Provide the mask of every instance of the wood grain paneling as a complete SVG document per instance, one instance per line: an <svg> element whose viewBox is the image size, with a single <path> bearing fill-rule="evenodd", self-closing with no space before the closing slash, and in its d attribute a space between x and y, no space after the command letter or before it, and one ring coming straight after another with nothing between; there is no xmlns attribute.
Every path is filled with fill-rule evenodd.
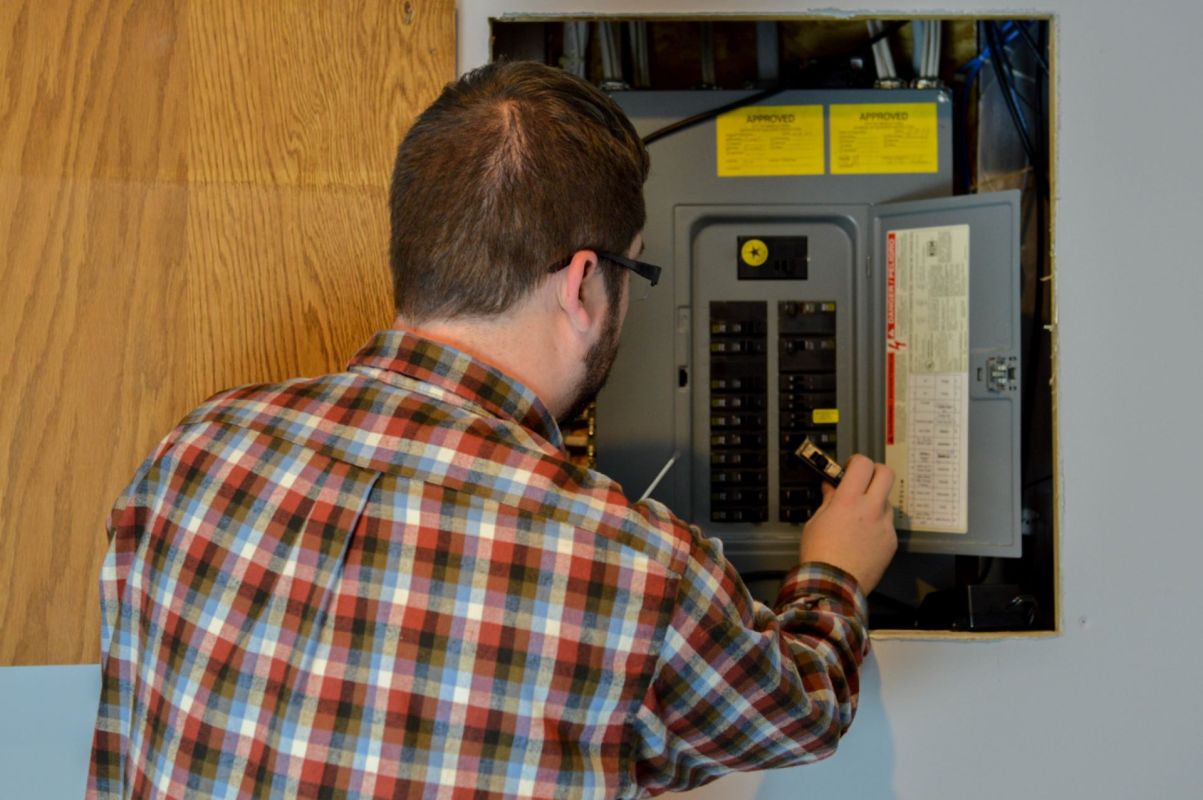
<svg viewBox="0 0 1203 800"><path fill-rule="evenodd" d="M106 509L150 443L163 434L186 401L182 390L188 365L162 333L184 288L182 272L163 265L183 263L187 197L184 187L152 187L110 181L0 178L0 248L4 265L0 341L5 342L0 369L0 537L0 659L5 663L59 663L94 656L98 620L95 586Z"/></svg>
<svg viewBox="0 0 1203 800"><path fill-rule="evenodd" d="M432 99L431 89L449 81L454 41L439 26L438 15L446 16L450 4L368 0L326 2L287 0L279 2L193 3L187 33L194 64L191 72L195 112L187 164L193 180L283 184L381 186L380 166L389 164L407 119Z"/></svg>
<svg viewBox="0 0 1203 800"><path fill-rule="evenodd" d="M290 187L193 187L188 217L189 254L186 268L193 285L183 323L192 371L187 377L190 388L199 397L221 387L314 374L343 365L373 331L391 323L391 290L387 270L387 192L382 189L313 189Z"/></svg>
<svg viewBox="0 0 1203 800"><path fill-rule="evenodd" d="M181 179L184 175L185 136L189 120L188 51L179 4L133 0L9 0L0 4L0 47L4 68L0 102L0 174L80 178L109 177L121 180Z"/></svg>
<svg viewBox="0 0 1203 800"><path fill-rule="evenodd" d="M199 400L228 385L316 373L341 366L373 329L388 323L386 191L393 151L408 124L454 74L454 4L452 0L331 2L212 0L8 0L0 8L0 344L0 664L94 662L98 643L97 574L105 543L102 524L111 503L154 443Z"/></svg>

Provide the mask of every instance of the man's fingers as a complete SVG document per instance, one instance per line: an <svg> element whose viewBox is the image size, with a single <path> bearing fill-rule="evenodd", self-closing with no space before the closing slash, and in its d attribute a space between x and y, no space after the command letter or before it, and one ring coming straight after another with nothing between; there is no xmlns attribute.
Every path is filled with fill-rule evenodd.
<svg viewBox="0 0 1203 800"><path fill-rule="evenodd" d="M874 463L867 457L856 453L849 460L846 465L840 488L860 494L864 493L868 487L874 475Z"/></svg>
<svg viewBox="0 0 1203 800"><path fill-rule="evenodd" d="M826 481L820 482L820 488L822 496L822 500L820 508L827 506L830 502L836 490L836 488Z"/></svg>
<svg viewBox="0 0 1203 800"><path fill-rule="evenodd" d="M866 490L868 496L879 501L884 505L888 504L889 495L895 480L895 472L889 467L881 463L875 464L871 480Z"/></svg>
<svg viewBox="0 0 1203 800"><path fill-rule="evenodd" d="M870 499L880 503L884 506L888 505L890 492L894 483L895 477L894 470L883 464L877 464L864 455L856 454L851 457L845 467L845 473L838 491L851 498L860 495L865 495ZM828 496L824 493L824 503Z"/></svg>

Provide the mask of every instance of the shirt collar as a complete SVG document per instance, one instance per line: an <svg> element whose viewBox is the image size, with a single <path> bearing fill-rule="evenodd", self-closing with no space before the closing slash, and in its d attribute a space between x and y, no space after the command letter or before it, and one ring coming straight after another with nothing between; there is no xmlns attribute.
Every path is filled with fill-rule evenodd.
<svg viewBox="0 0 1203 800"><path fill-rule="evenodd" d="M488 413L504 419L511 419L545 439L558 449L563 449L562 433L554 419L533 391L497 369L481 362L447 344L427 339L409 331L387 329L376 333L350 361L349 368L364 367L380 369L404 375L418 381L434 385L478 405Z"/></svg>

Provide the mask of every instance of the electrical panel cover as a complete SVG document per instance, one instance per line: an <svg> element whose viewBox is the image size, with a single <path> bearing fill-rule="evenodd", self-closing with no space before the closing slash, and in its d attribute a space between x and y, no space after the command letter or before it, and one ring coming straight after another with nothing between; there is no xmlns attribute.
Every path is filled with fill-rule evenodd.
<svg viewBox="0 0 1203 800"><path fill-rule="evenodd" d="M927 170L892 174L833 172L829 147L821 171L802 165L791 175L719 176L724 144L713 120L653 144L644 259L665 266L667 274L646 299L631 303L618 360L597 405L598 465L636 498L670 459L677 459L652 495L723 543L727 554L744 573L776 569L795 556L802 525L819 502L819 477L793 453L806 436L843 461L854 451L891 462L902 478L895 492L901 547L916 552L986 555L1019 555L1019 345L1018 192L952 197L948 99L941 91L788 91L769 101L771 108L821 108L825 139L840 110L886 107L930 108L940 140ZM731 99L661 92L616 94L641 133Z"/></svg>

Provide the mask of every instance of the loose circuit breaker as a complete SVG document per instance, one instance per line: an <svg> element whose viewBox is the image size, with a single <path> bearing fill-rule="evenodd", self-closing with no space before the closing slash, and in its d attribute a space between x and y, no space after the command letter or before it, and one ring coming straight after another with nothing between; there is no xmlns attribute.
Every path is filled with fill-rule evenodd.
<svg viewBox="0 0 1203 800"><path fill-rule="evenodd" d="M668 461L677 458L652 495L723 542L726 554L744 571L772 570L795 556L801 527L822 499L816 475L793 453L806 435L842 460L857 451L891 463L901 476L895 495L902 548L917 552L1013 556L1020 553L1018 193L951 197L951 108L944 93L932 90L788 92L675 134L652 145L644 260L665 266L667 275L645 300L631 302L619 357L597 407L598 465L636 498ZM738 98L741 92L659 92L615 94L642 134Z"/></svg>

